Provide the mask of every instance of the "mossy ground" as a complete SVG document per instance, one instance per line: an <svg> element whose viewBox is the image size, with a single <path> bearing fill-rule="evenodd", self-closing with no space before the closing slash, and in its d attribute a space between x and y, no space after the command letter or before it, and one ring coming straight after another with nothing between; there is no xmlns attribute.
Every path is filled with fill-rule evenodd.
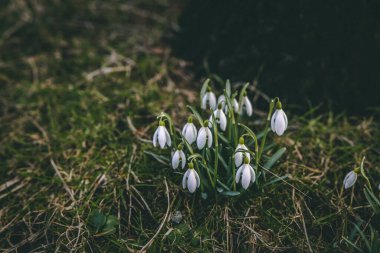
<svg viewBox="0 0 380 253"><path fill-rule="evenodd" d="M131 1L127 3L116 1L5 1L0 4L1 25L0 60L0 249L6 252L132 252L140 250L146 245L149 252L225 252L229 251L240 252L345 252L354 251L345 238L367 253L364 236L369 238L370 230L380 230L379 217L367 202L363 192L365 181L361 176L353 189L343 191L342 183L345 174L359 165L363 155L367 157L365 167L373 187L380 182L379 124L372 118L350 118L343 115L319 114L313 109L303 116L292 115L290 105L287 109L291 124L284 138L269 137L269 141L275 145L287 147L286 155L273 167L272 172L280 176L286 176L284 181L272 181L276 176L271 177L263 191L255 191L255 187L250 188L250 192L234 199L202 200L199 193L191 195L180 188L181 173L174 173L170 167L158 163L143 152L152 150L150 140L156 124L155 115L164 110L184 124L188 113L185 107L187 102L198 102L197 88L186 63L172 56L163 39L175 25L174 20L180 8L174 2L165 0L153 3L149 1ZM172 220L178 210L184 219L178 224ZM255 115L255 124L262 124L263 116Z"/></svg>

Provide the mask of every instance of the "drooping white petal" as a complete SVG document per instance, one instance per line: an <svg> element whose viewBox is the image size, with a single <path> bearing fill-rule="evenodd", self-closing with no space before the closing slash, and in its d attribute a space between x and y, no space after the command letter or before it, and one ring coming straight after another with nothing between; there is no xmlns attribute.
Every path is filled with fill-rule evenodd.
<svg viewBox="0 0 380 253"><path fill-rule="evenodd" d="M197 185L197 180L193 169L191 169L188 174L187 187L190 192L191 193L195 192Z"/></svg>
<svg viewBox="0 0 380 253"><path fill-rule="evenodd" d="M209 94L209 99L210 107L213 109L211 110L215 110L217 107L215 94L214 93L210 91Z"/></svg>
<svg viewBox="0 0 380 253"><path fill-rule="evenodd" d="M224 108L226 104L226 99L224 95L220 95L218 98L217 102L218 106L220 104L222 104L222 108Z"/></svg>
<svg viewBox="0 0 380 253"><path fill-rule="evenodd" d="M242 164L243 160L243 156L242 152L236 152L234 156L235 164L236 167L238 167Z"/></svg>
<svg viewBox="0 0 380 253"><path fill-rule="evenodd" d="M196 177L197 184L197 188L199 188L200 184L200 178L197 172L197 171L194 170L194 173Z"/></svg>
<svg viewBox="0 0 380 253"><path fill-rule="evenodd" d="M254 170L249 164L249 167L251 175L251 182L254 183L256 179L256 175Z"/></svg>
<svg viewBox="0 0 380 253"><path fill-rule="evenodd" d="M276 115L275 122L274 127L275 125L275 130L276 134L280 136L283 135L284 132L286 128L285 126L286 126L285 120L282 113L279 111Z"/></svg>
<svg viewBox="0 0 380 253"><path fill-rule="evenodd" d="M190 124L191 123L186 123L183 128L182 131L182 136L183 134L186 138L186 132Z"/></svg>
<svg viewBox="0 0 380 253"><path fill-rule="evenodd" d="M242 167L241 165L236 173L235 180L236 183L239 183L241 176L242 171L244 167L244 165L242 165Z"/></svg>
<svg viewBox="0 0 380 253"><path fill-rule="evenodd" d="M208 109L207 108L208 94L208 92L206 92L203 97L202 99L201 108L204 110Z"/></svg>
<svg viewBox="0 0 380 253"><path fill-rule="evenodd" d="M275 122L278 111L277 109L276 109L272 116L271 121L271 128L274 133L275 131Z"/></svg>
<svg viewBox="0 0 380 253"><path fill-rule="evenodd" d="M225 115L223 111L221 110L217 110L219 111L219 115L220 127L222 131L225 131L226 129L227 124L227 120Z"/></svg>
<svg viewBox="0 0 380 253"><path fill-rule="evenodd" d="M243 104L245 105L245 109L248 116L251 116L253 111L252 109L252 105L247 96L246 95L243 99Z"/></svg>
<svg viewBox="0 0 380 253"><path fill-rule="evenodd" d="M357 173L353 172L355 171L350 171L345 177L343 182L345 189L347 189L353 186L355 183L357 179Z"/></svg>
<svg viewBox="0 0 380 253"><path fill-rule="evenodd" d="M158 129L158 136L157 134L159 144L162 149L165 147L166 142L166 138L165 127L163 126L159 126Z"/></svg>
<svg viewBox="0 0 380 253"><path fill-rule="evenodd" d="M245 154L248 158L250 161L250 156L249 152L242 152L242 150L246 150L248 151L247 147L243 144L238 144L237 148L235 150L234 161L235 159L235 166L238 167L243 163L243 159L244 155L242 154Z"/></svg>
<svg viewBox="0 0 380 253"><path fill-rule="evenodd" d="M205 127L201 127L198 133L197 140L197 145L198 149L203 149L206 143L206 138L207 134L206 129L209 129Z"/></svg>
<svg viewBox="0 0 380 253"><path fill-rule="evenodd" d="M234 110L236 114L239 110L239 104L235 98L234 98L232 102L232 105L234 109Z"/></svg>
<svg viewBox="0 0 380 253"><path fill-rule="evenodd" d="M184 175L182 181L182 185L183 189L185 189L187 185L187 177L189 173L190 170L187 170Z"/></svg>
<svg viewBox="0 0 380 253"><path fill-rule="evenodd" d="M212 145L212 139L213 141L212 136L212 134L209 128L205 127L206 128L207 138L207 144L210 149Z"/></svg>
<svg viewBox="0 0 380 253"><path fill-rule="evenodd" d="M171 138L169 133L167 129L165 129L167 128L163 126L165 133L166 138L166 142L169 148L170 146L171 148Z"/></svg>
<svg viewBox="0 0 380 253"><path fill-rule="evenodd" d="M181 159L181 163L182 169L185 167L186 163L186 158L185 153L181 150L180 149L179 154Z"/></svg>
<svg viewBox="0 0 380 253"><path fill-rule="evenodd" d="M157 128L154 134L153 139L153 146L156 147L157 145L158 130L158 128Z"/></svg>
<svg viewBox="0 0 380 253"><path fill-rule="evenodd" d="M242 178L241 183L243 188L246 189L248 188L251 180L251 174L250 169L248 164L245 164L243 165L244 167L242 171Z"/></svg>
<svg viewBox="0 0 380 253"><path fill-rule="evenodd" d="M285 131L287 129L288 125L288 119L286 113L282 110L281 109L282 113L283 117L284 117L285 125Z"/></svg>
<svg viewBox="0 0 380 253"><path fill-rule="evenodd" d="M179 165L180 159L179 160L180 156L180 151L178 150L176 151L175 151L173 156L172 159L172 165L173 169L177 169Z"/></svg>
<svg viewBox="0 0 380 253"><path fill-rule="evenodd" d="M197 134L197 130L194 124L191 124L190 128L189 132L190 130L190 134L189 138L191 138L191 144L196 141Z"/></svg>

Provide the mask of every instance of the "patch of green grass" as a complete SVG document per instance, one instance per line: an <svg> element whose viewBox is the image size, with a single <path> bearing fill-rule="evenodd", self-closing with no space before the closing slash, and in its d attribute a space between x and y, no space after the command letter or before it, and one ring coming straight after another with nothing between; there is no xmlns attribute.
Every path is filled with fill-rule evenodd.
<svg viewBox="0 0 380 253"><path fill-rule="evenodd" d="M24 6L11 3L2 6L1 14L7 18L0 31L6 31L15 19L28 13L35 18L28 20L1 45L0 88L0 248L6 252L15 250L19 252L42 251L116 252L137 251L146 246L149 252L167 251L172 252L246 252L254 249L258 252L282 251L289 252L341 252L354 251L345 238L365 252L371 231L379 230L379 217L370 206L363 190L366 181L360 176L354 188L344 191L342 184L345 174L360 164L362 156L366 154L365 168L373 186L380 182L378 141L380 137L379 123L370 118L349 118L343 115L324 114L319 115L314 111L302 116L290 115L290 128L284 138L268 137L268 144L288 147L285 156L270 169L275 175L286 176L283 181L269 174L262 192L253 187L240 197L203 200L198 192L192 196L180 188L182 172L174 173L170 166L158 163L143 151L152 151L150 140L156 126L155 115L164 110L185 123L187 114L184 102L196 99L186 72L179 61L166 53L168 48L160 41L160 37L172 20L167 18L177 11L173 3L164 1L153 4L149 1L128 3L83 1L78 6L75 1L56 1L52 4L34 1ZM177 210L183 218L179 223L173 222Z"/></svg>

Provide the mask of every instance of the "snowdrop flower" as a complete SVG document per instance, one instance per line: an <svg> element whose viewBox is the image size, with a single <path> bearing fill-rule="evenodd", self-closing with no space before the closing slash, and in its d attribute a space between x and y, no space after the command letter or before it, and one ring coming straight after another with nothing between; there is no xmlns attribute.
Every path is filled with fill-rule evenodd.
<svg viewBox="0 0 380 253"><path fill-rule="evenodd" d="M212 134L210 130L207 126L210 124L208 123L207 119L204 123L205 127L201 127L199 130L197 138L197 146L200 150L204 148L207 141L207 146L210 148L212 145Z"/></svg>
<svg viewBox="0 0 380 253"><path fill-rule="evenodd" d="M353 186L355 183L356 182L359 171L359 168L358 168L354 169L355 170L349 172L345 177L343 183L345 189L347 189Z"/></svg>
<svg viewBox="0 0 380 253"><path fill-rule="evenodd" d="M201 108L204 110L206 110L210 108L213 110L215 110L217 105L216 102L216 98L214 93L212 92L210 87L208 87L208 89L206 93L204 95L202 99Z"/></svg>
<svg viewBox="0 0 380 253"><path fill-rule="evenodd" d="M256 179L256 175L254 170L253 169L249 164L249 160L248 157L245 157L244 159L244 163L238 170L236 174L236 178L235 179L236 183L240 183L239 182L241 178L241 184L244 189L247 189L252 181L252 183L254 183Z"/></svg>
<svg viewBox="0 0 380 253"><path fill-rule="evenodd" d="M177 146L179 147L178 148L174 153L172 159L172 165L173 169L177 169L181 162L181 164L182 170L185 166L186 162L186 157L182 149L183 148L181 144Z"/></svg>
<svg viewBox="0 0 380 253"><path fill-rule="evenodd" d="M165 148L166 143L169 148L171 145L171 139L169 133L166 128L165 125L164 121L160 120L159 122L159 126L155 132L153 138L153 144L155 148L157 145L157 141L162 150L164 148Z"/></svg>
<svg viewBox="0 0 380 253"><path fill-rule="evenodd" d="M279 136L283 135L283 134L287 128L288 124L288 120L286 115L284 111L282 109L282 105L280 101L278 101L277 104L277 108L273 115L272 116L271 123L271 127L272 131L276 133Z"/></svg>
<svg viewBox="0 0 380 253"><path fill-rule="evenodd" d="M197 137L197 130L194 124L193 125L193 120L191 116L188 119L188 121L183 128L182 133L182 134L185 138L189 144L191 144L195 142Z"/></svg>
<svg viewBox="0 0 380 253"><path fill-rule="evenodd" d="M246 150L248 151L248 149L245 145L244 142L244 138L242 137L240 137L239 142L236 149L235 150L234 161L235 159L235 166L238 167L243 163L243 158L246 157L248 158L248 162L250 162L250 156L249 152L243 152L242 150Z"/></svg>
<svg viewBox="0 0 380 253"><path fill-rule="evenodd" d="M195 192L196 188L198 188L200 185L200 179L198 173L194 170L193 163L189 163L189 168L184 175L182 182L182 186L184 190L186 187L189 191L191 193Z"/></svg>
<svg viewBox="0 0 380 253"><path fill-rule="evenodd" d="M222 108L224 108L225 115L226 114L228 113L228 109L229 109L227 105L226 104L226 99L224 95L220 95L222 96L219 96L218 101L218 105L221 104L222 104ZM233 98L231 102L232 102L232 107L235 113L238 113L239 109L239 105L236 99L237 98Z"/></svg>
<svg viewBox="0 0 380 253"><path fill-rule="evenodd" d="M248 98L246 92L245 94L244 92L242 101L240 111L241 116L245 111L247 115L247 116L251 116L253 112L252 105L249 99Z"/></svg>
<svg viewBox="0 0 380 253"><path fill-rule="evenodd" d="M225 131L226 129L227 123L227 119L222 109L222 105L221 102L218 106L218 109L213 112L213 115L210 116L209 123L208 125L210 129L213 125L213 118L215 118L216 122L217 125L218 123L222 131Z"/></svg>

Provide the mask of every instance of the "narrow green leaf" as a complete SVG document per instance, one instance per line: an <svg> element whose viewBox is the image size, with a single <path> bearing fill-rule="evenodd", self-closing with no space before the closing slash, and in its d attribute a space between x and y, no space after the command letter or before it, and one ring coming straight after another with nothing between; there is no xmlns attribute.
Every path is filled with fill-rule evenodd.
<svg viewBox="0 0 380 253"><path fill-rule="evenodd" d="M277 161L278 161L285 152L286 150L286 148L281 148L274 154L273 154L265 164L264 166L266 169L270 169L276 162Z"/></svg>

